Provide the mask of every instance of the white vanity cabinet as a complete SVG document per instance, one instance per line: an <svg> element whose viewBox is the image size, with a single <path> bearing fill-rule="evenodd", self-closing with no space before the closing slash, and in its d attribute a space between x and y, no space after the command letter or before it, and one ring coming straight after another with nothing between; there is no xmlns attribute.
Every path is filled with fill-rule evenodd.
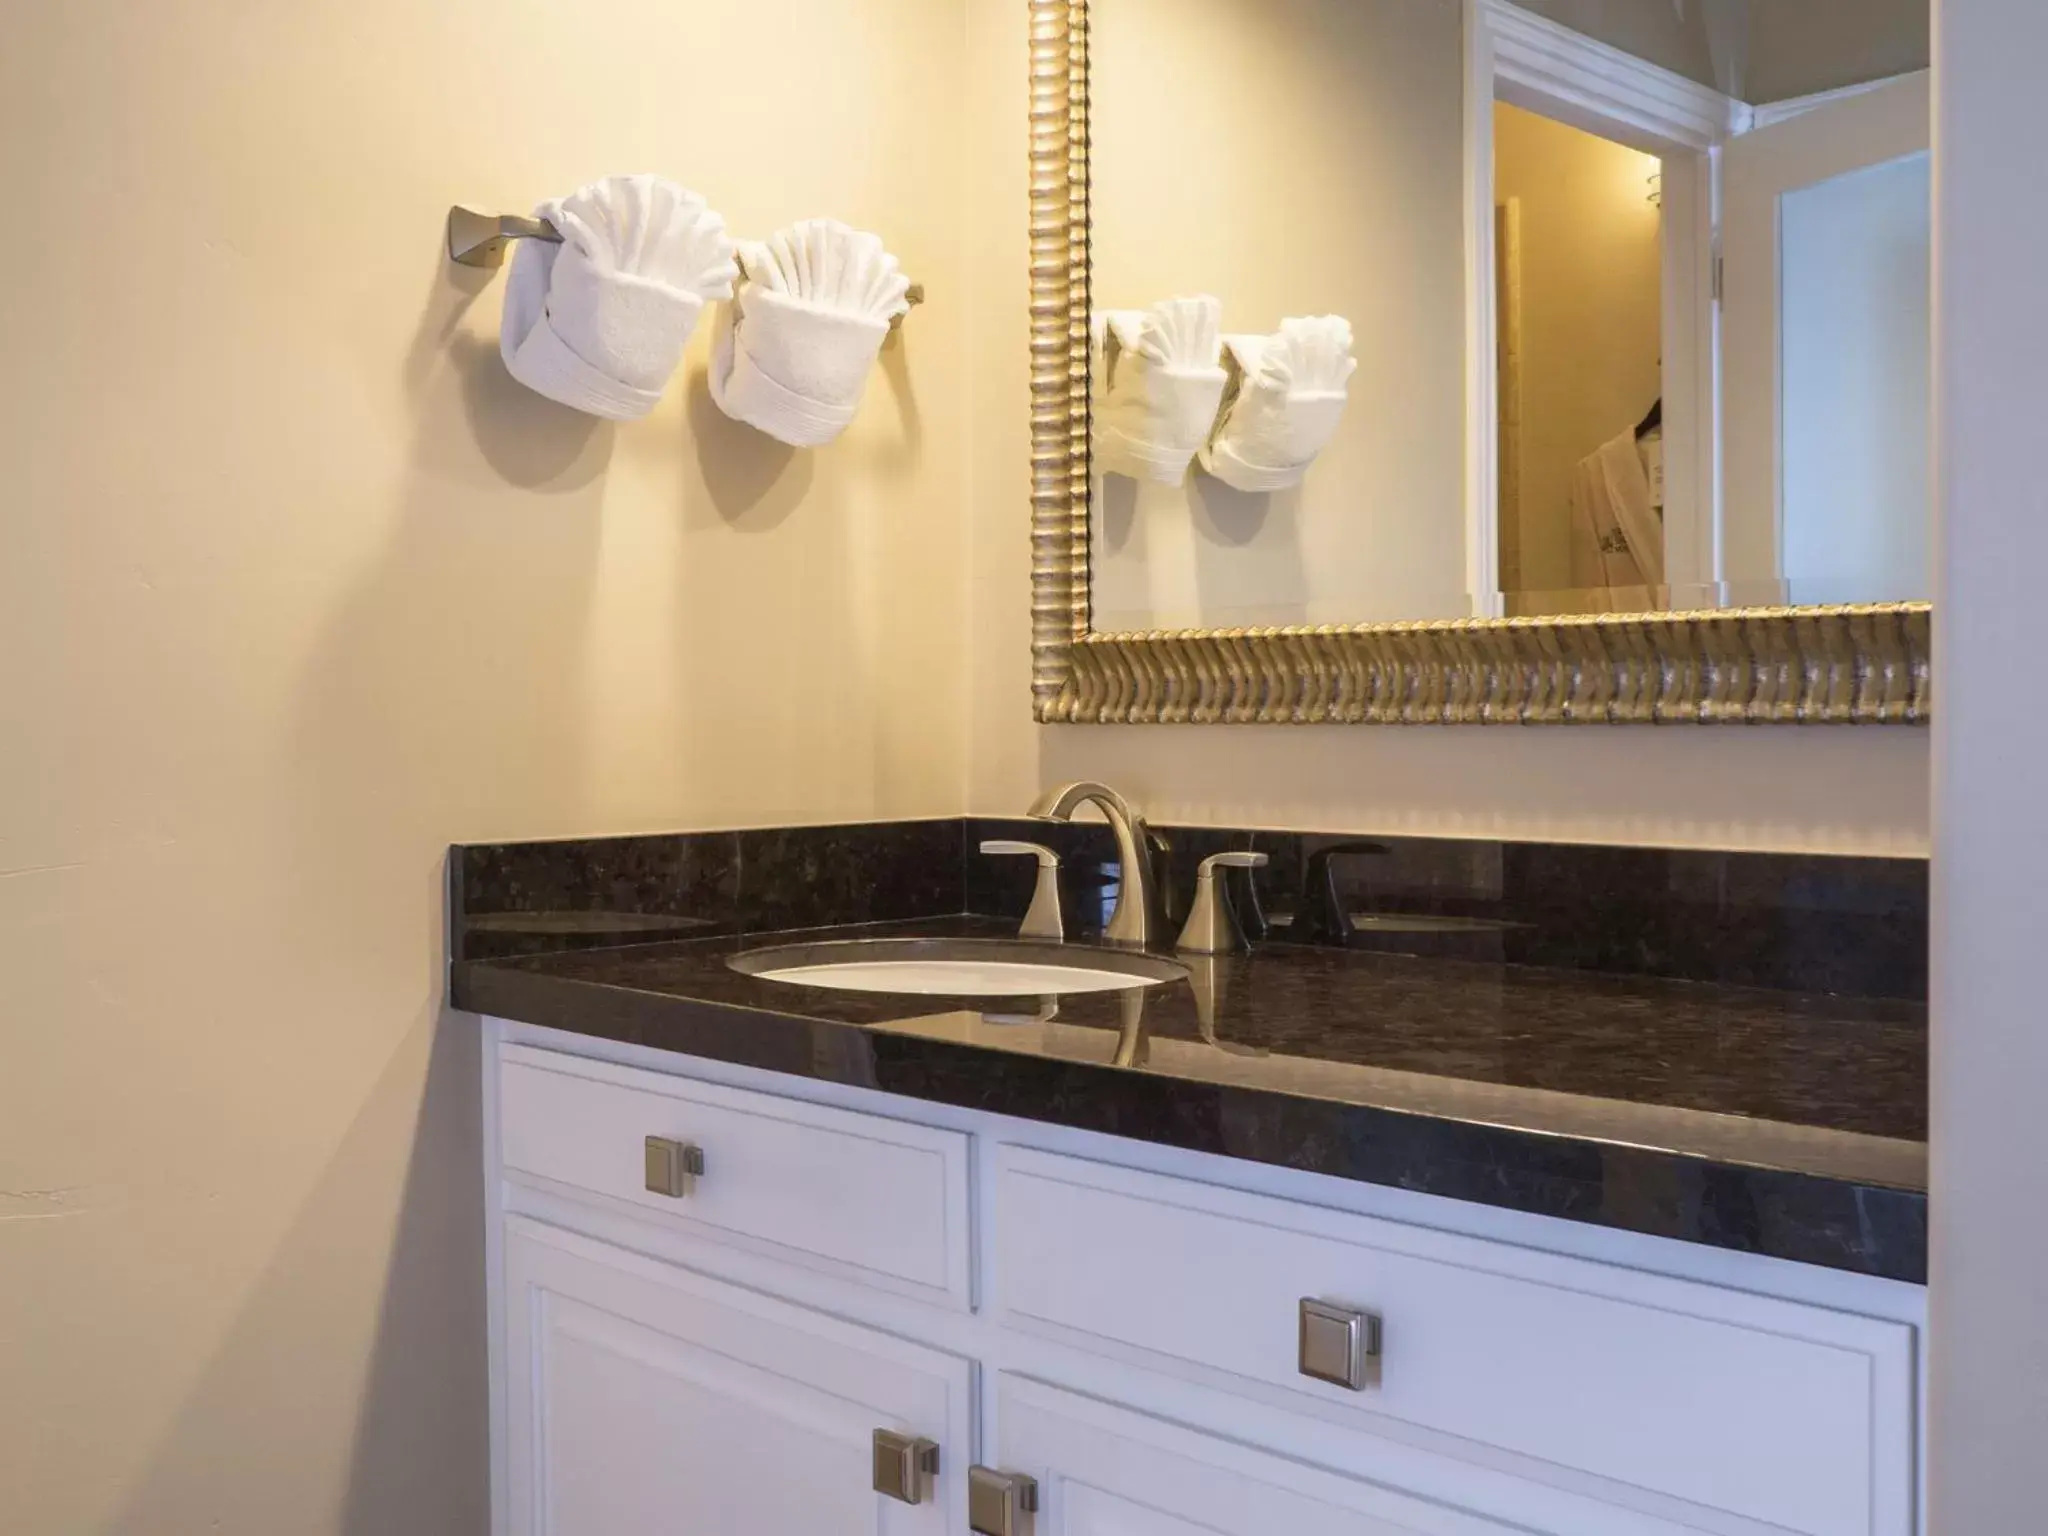
<svg viewBox="0 0 2048 1536"><path fill-rule="evenodd" d="M1018 1536L1682 1536L1916 1536L1920 1289L1386 1192L493 1022L486 1051L491 1207L496 1527L499 1536L998 1532L1006 1493Z"/></svg>

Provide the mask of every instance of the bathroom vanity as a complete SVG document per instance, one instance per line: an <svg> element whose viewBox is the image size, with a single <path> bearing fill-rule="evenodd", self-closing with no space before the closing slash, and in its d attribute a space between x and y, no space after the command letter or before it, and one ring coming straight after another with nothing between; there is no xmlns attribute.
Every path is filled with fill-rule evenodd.
<svg viewBox="0 0 2048 1536"><path fill-rule="evenodd" d="M1906 1536L1918 1529L1925 1214L1923 1013L1884 970L1918 898L1910 863L1394 843L1343 886L1346 902L1443 921L1490 903L1489 955L1267 943L1215 960L1155 947L1156 978L1124 991L972 999L824 989L747 972L801 930L801 960L846 937L991 944L1014 932L1033 894L1031 872L977 850L1032 826L955 821L456 849L454 1003L483 1015L497 1529L506 1536L696 1529L762 1532L1309 1533ZM1586 903L1635 914L1630 948L1664 975L1528 962L1573 939L1538 920L1558 865ZM1252 874L1277 918L1317 840L1176 829L1161 908L1185 915L1195 856L1264 839L1272 863ZM1690 977L1684 931L1751 978L1827 962L1861 997ZM1100 825L1042 829L1071 875L1116 857ZM590 938L599 914L702 924L696 939ZM1069 952L1086 964L1107 914L1082 874Z"/></svg>
<svg viewBox="0 0 2048 1536"><path fill-rule="evenodd" d="M1050 792L1029 821L942 821L457 849L453 1001L485 1019L497 1529L501 1536L978 1532L999 1536L1914 1536L1920 1529L1926 1199L1926 872L1923 863L1147 827L1113 791L1083 783ZM1733 723L1911 728L1934 709L1926 541L1930 104L1923 17L1859 18L1801 70L1759 22L1751 68L1727 67L1729 5L1640 6L1639 57L1508 3L1030 1L1032 692L1037 719L1062 724Z"/></svg>

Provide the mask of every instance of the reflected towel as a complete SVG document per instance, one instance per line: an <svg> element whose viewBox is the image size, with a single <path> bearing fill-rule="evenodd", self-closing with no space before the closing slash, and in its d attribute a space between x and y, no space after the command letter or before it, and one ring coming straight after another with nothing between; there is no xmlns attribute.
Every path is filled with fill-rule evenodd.
<svg viewBox="0 0 2048 1536"><path fill-rule="evenodd" d="M1268 492L1299 484L1310 465L1332 439L1347 402L1347 383L1356 368L1350 324L1339 316L1285 318L1277 332L1267 336L1231 336L1225 340L1231 363L1230 389L1216 428L1201 454L1203 469L1232 487L1246 492Z"/></svg>
<svg viewBox="0 0 2048 1536"><path fill-rule="evenodd" d="M1148 310L1106 312L1097 321L1101 396L1097 406L1096 469L1169 486L1182 485L1190 462L1213 428L1227 378L1221 363L1221 302L1210 295L1166 299Z"/></svg>

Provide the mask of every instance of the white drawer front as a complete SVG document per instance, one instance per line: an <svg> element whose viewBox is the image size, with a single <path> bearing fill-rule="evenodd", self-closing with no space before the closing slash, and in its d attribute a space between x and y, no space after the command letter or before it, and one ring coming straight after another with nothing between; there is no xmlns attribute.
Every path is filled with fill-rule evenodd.
<svg viewBox="0 0 2048 1536"><path fill-rule="evenodd" d="M777 1256L846 1271L854 1278L966 1307L968 1299L968 1138L962 1134L515 1046L504 1050L500 1075L500 1148L504 1170L625 1203L651 1216ZM693 1144L704 1153L705 1171L680 1198L647 1189L646 1140L650 1135Z"/></svg>
<svg viewBox="0 0 2048 1536"><path fill-rule="evenodd" d="M1913 1529L1913 1329L1897 1324L1034 1151L1003 1148L995 1202L995 1303L1014 1326L1093 1336L1109 1347L1287 1389L1805 1536L1909 1536ZM1384 1321L1380 1382L1357 1394L1298 1374L1298 1303L1310 1296L1371 1310Z"/></svg>

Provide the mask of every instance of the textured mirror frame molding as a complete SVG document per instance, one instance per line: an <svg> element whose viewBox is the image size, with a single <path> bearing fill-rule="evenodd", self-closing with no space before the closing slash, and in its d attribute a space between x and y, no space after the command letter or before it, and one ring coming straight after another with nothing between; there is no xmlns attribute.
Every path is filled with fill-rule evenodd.
<svg viewBox="0 0 2048 1536"><path fill-rule="evenodd" d="M1911 603L1332 626L1096 634L1089 631L1090 343L1088 0L1030 0L1030 214L1034 713L1044 723L1806 723L1925 724L1931 717L1931 604Z"/></svg>

